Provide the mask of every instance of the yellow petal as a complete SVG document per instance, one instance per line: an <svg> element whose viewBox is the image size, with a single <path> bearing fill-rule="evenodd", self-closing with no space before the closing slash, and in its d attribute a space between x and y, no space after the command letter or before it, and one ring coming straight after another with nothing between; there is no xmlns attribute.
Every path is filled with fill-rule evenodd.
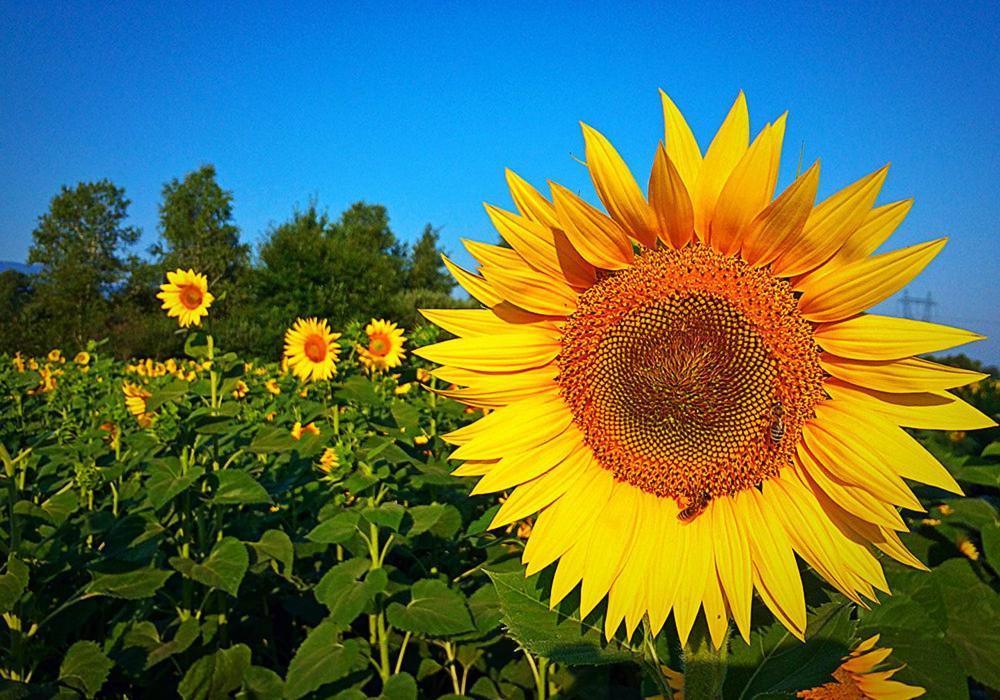
<svg viewBox="0 0 1000 700"><path fill-rule="evenodd" d="M598 196L613 219L634 238L647 247L655 247L656 237L656 222L647 202L628 167L617 151L603 135L588 125L581 123L585 141L586 161Z"/></svg>
<svg viewBox="0 0 1000 700"><path fill-rule="evenodd" d="M472 491L472 495L477 495L506 490L538 477L565 461L569 456L583 447L582 437L574 424L568 423L563 429L543 442L538 442L536 446L519 451L512 449L499 448L494 452L490 452L489 457L506 454L495 467L479 481ZM474 442L459 447L455 454L464 451L471 453L478 447ZM490 448L483 446L483 452L471 458L482 459ZM539 432L547 434L556 432L544 429ZM506 443L512 445L519 441L515 438Z"/></svg>
<svg viewBox="0 0 1000 700"><path fill-rule="evenodd" d="M511 371L541 367L555 358L561 348L558 341L543 333L533 332L519 332L493 336L474 336L449 340L413 350L414 354L428 361L484 371Z"/></svg>
<svg viewBox="0 0 1000 700"><path fill-rule="evenodd" d="M682 644L686 643L689 634L702 602L702 595L709 575L715 576L713 544L713 535L710 524L711 520L703 513L689 522L683 524L677 531L685 538L684 552L685 556L683 565L685 574L676 591L673 608L675 624Z"/></svg>
<svg viewBox="0 0 1000 700"><path fill-rule="evenodd" d="M432 371L433 375L445 382L483 390L522 389L532 388L543 389L551 387L558 372L558 365L554 362L549 362L537 368L511 372L485 372L470 370L452 366L439 367Z"/></svg>
<svg viewBox="0 0 1000 700"><path fill-rule="evenodd" d="M442 254L442 259L447 268L465 290L476 299L487 306L492 306L503 301L503 297L495 291L487 281L479 276L467 271L454 263Z"/></svg>
<svg viewBox="0 0 1000 700"><path fill-rule="evenodd" d="M485 208L494 226L506 242L530 265L537 270L555 277L563 277L556 255L555 247L552 241L551 228L528 218L517 215L489 204L484 204Z"/></svg>
<svg viewBox="0 0 1000 700"><path fill-rule="evenodd" d="M780 155L785 128L785 117L783 114L774 125L766 125L731 173L721 192L712 219L708 239L712 246L724 254L735 253L740 247L740 233L771 201L777 180Z"/></svg>
<svg viewBox="0 0 1000 700"><path fill-rule="evenodd" d="M678 590L686 580L687 564L687 538L677 517L679 510L674 501L657 498L656 507L649 509L651 523L650 531L655 537L656 549L655 558L651 560L651 569L645 583L644 591L648 609L651 632L656 635L662 627L673 606Z"/></svg>
<svg viewBox="0 0 1000 700"><path fill-rule="evenodd" d="M702 596L702 605L712 644L716 649L720 649L725 640L725 634L728 628L729 614L726 602L723 596L722 586L718 575L714 568L709 573Z"/></svg>
<svg viewBox="0 0 1000 700"><path fill-rule="evenodd" d="M715 534L714 543L715 559L718 576L737 625L744 640L749 641L750 621L750 610L752 594L751 564L748 537L744 526L747 518L746 506L740 500L724 496L714 500L710 505L712 521L712 528Z"/></svg>
<svg viewBox="0 0 1000 700"><path fill-rule="evenodd" d="M834 256L820 267L805 275L803 279L811 281L826 275L846 265L863 259L874 253L891 235L903 220L911 208L913 199L890 203L870 210L863 223L849 238L842 248L836 252Z"/></svg>
<svg viewBox="0 0 1000 700"><path fill-rule="evenodd" d="M661 90L660 94L663 108L665 131L664 143L666 152L675 166L687 192L693 192L696 185L702 164L702 158L701 151L693 134L682 114L665 92Z"/></svg>
<svg viewBox="0 0 1000 700"><path fill-rule="evenodd" d="M886 177L888 165L856 182L825 200L813 209L800 236L789 242L771 266L774 273L781 276L793 276L812 270L827 260L842 247L864 221L878 194Z"/></svg>
<svg viewBox="0 0 1000 700"><path fill-rule="evenodd" d="M846 359L824 352L820 357L820 364L826 372L837 378L853 384L891 393L902 393L949 389L979 381L990 376L986 374L943 365L913 357L898 360L882 361Z"/></svg>
<svg viewBox="0 0 1000 700"><path fill-rule="evenodd" d="M995 421L965 402L946 392L890 393L864 389L833 378L823 382L827 393L837 400L848 401L866 407L903 427L939 430L970 430L997 426Z"/></svg>
<svg viewBox="0 0 1000 700"><path fill-rule="evenodd" d="M803 292L799 302L800 311L805 318L814 322L831 322L852 316L882 301L901 289L920 273L941 250L947 239L944 238L873 257L850 264L809 284L800 283L794 286Z"/></svg>
<svg viewBox="0 0 1000 700"><path fill-rule="evenodd" d="M549 386L511 387L489 390L469 388L454 390L431 389L438 395L478 408L499 408L521 400L546 396L555 396L558 392L558 385L553 382Z"/></svg>
<svg viewBox="0 0 1000 700"><path fill-rule="evenodd" d="M700 239L704 241L709 231L711 219L720 193L728 178L747 150L749 141L749 119L745 97L741 91L709 147L702 163L693 198L695 217L695 227Z"/></svg>
<svg viewBox="0 0 1000 700"><path fill-rule="evenodd" d="M588 450L578 450L562 462L540 476L518 486L504 502L490 524L490 529L504 526L527 517L556 501L571 488L580 479L595 469L602 469Z"/></svg>
<svg viewBox="0 0 1000 700"><path fill-rule="evenodd" d="M454 460L499 458L515 454L520 450L527 450L554 440L563 434L571 423L571 414L557 397L522 401L491 413L483 421L494 419L491 430L481 433L455 450L449 458ZM560 447L564 447L566 443L559 440Z"/></svg>
<svg viewBox="0 0 1000 700"><path fill-rule="evenodd" d="M538 315L524 315L515 323L501 318L491 309L443 309L427 310L421 309L420 313L432 323L457 336L462 337L492 335L519 331L522 323L525 329L551 335L554 339L558 340L559 332L556 324L546 317Z"/></svg>
<svg viewBox="0 0 1000 700"><path fill-rule="evenodd" d="M508 168L505 172L509 189L516 206L523 215L533 220L551 227L559 227L559 221L552 204L532 186Z"/></svg>
<svg viewBox="0 0 1000 700"><path fill-rule="evenodd" d="M691 240L694 230L694 218L692 205L688 191L679 173L661 144L657 150L648 186L650 205L654 212L659 227L661 240L678 250Z"/></svg>
<svg viewBox="0 0 1000 700"><path fill-rule="evenodd" d="M618 482L615 487L605 507L596 520L587 543L586 568L581 589L580 614L586 617L607 593L631 551L636 522L637 498L637 489L628 483Z"/></svg>
<svg viewBox="0 0 1000 700"><path fill-rule="evenodd" d="M565 496L543 510L536 520L521 559L526 565L526 575L530 576L548 566L581 539L583 529L594 520L606 503L615 482L610 470L602 469L593 470L567 491Z"/></svg>
<svg viewBox="0 0 1000 700"><path fill-rule="evenodd" d="M538 314L564 316L575 310L577 294L566 282L561 275L550 275L532 268L513 250L472 241L463 241L468 250L481 264L480 273L503 298L524 309Z"/></svg>
<svg viewBox="0 0 1000 700"><path fill-rule="evenodd" d="M631 242L627 233L614 221L591 206L571 191L555 183L550 183L552 189L555 206L564 232L573 246L583 258L596 267L611 270L629 268L634 256Z"/></svg>
<svg viewBox="0 0 1000 700"><path fill-rule="evenodd" d="M799 238L810 215L818 187L820 168L818 161L796 179L784 192L753 219L740 234L742 256L751 264L760 266L769 264L793 241Z"/></svg>
<svg viewBox="0 0 1000 700"><path fill-rule="evenodd" d="M754 489L749 489L740 493L740 499L747 502L744 507L748 519L747 528L754 567L754 583L766 605L794 635L803 641L806 625L806 609L801 577L788 536L773 512L773 506L765 500L765 494Z"/></svg>
<svg viewBox="0 0 1000 700"><path fill-rule="evenodd" d="M819 325L814 329L814 336L820 347L840 357L864 360L895 360L915 355L939 351L985 338L981 335L965 330L921 321L868 314L864 314L851 319Z"/></svg>

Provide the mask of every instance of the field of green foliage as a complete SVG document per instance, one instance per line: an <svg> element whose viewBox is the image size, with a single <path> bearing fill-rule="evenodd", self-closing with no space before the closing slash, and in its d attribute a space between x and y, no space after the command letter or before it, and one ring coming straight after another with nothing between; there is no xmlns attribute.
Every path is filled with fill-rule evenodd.
<svg viewBox="0 0 1000 700"><path fill-rule="evenodd" d="M304 385L274 362L250 362L212 347L205 334L188 334L184 357L166 362L123 363L108 358L95 343L42 357L0 356L0 554L0 697L399 698L458 696L479 698L638 697L656 692L643 682L643 639L601 642L599 620L578 620L570 600L549 613L544 578L524 580L519 556L532 521L487 533L498 499L468 495L474 481L451 476L442 434L477 418L468 408L436 396L429 366L410 358L390 374L367 374L347 351L332 381ZM903 540L932 571L918 572L884 561L894 595L881 606L859 610L806 576L810 643L802 646L758 609L750 646L734 637L724 695L733 698L773 697L823 683L852 644L876 632L902 669L897 678L929 688L928 697L983 697L984 687L1000 688L1000 630L984 621L998 619L1000 445L982 433L922 436L967 490L964 499L921 490L928 513L906 513L913 532ZM968 398L993 416L999 411L994 378L965 391ZM665 632L653 643L660 662L679 669L677 642ZM410 338L411 346L431 342L435 332L425 327ZM347 328L341 345L350 349L362 329Z"/></svg>

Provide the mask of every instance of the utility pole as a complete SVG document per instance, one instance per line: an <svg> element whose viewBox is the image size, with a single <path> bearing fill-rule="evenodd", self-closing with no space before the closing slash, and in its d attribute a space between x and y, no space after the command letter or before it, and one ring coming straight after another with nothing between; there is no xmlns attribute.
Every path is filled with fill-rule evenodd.
<svg viewBox="0 0 1000 700"><path fill-rule="evenodd" d="M929 290L924 298L912 296L905 290L900 302L903 317L914 320L931 321L933 316L933 308L938 304L933 299Z"/></svg>

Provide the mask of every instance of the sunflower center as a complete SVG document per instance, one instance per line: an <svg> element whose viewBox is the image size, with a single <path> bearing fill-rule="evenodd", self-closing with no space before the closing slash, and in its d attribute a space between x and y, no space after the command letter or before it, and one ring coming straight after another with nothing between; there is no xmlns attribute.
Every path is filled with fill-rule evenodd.
<svg viewBox="0 0 1000 700"><path fill-rule="evenodd" d="M372 336L370 339L369 352L374 355L381 356L387 355L391 347L389 341L385 336L378 334Z"/></svg>
<svg viewBox="0 0 1000 700"><path fill-rule="evenodd" d="M203 297L203 292L197 285L191 284L182 286L179 296L181 302L187 309L192 310L199 308L202 303Z"/></svg>
<svg viewBox="0 0 1000 700"><path fill-rule="evenodd" d="M577 311L566 320L560 356L560 387L577 423L601 464L619 478L658 496L671 497L694 510L708 499L752 487L792 462L797 431L821 396L822 374L810 326L796 311L796 299L787 283L736 258L723 256L697 244L678 250L649 251L638 258L633 267L607 277L582 294Z"/></svg>
<svg viewBox="0 0 1000 700"><path fill-rule="evenodd" d="M310 336L304 341L303 351L307 358L313 362L317 363L321 362L326 358L327 350L327 342L320 336L315 334Z"/></svg>
<svg viewBox="0 0 1000 700"><path fill-rule="evenodd" d="M850 673L839 667L832 675L837 681L797 693L797 697L807 700L866 700L870 697L864 693Z"/></svg>

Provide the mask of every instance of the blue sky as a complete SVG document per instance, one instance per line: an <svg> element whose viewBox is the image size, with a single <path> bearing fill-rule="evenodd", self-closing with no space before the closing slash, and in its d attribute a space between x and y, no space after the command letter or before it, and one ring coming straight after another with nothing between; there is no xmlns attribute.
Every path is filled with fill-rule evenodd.
<svg viewBox="0 0 1000 700"><path fill-rule="evenodd" d="M789 182L802 148L806 162L822 158L822 196L889 162L893 164L881 201L915 197L917 204L889 246L900 247L948 234L952 242L908 291L934 295L934 320L976 329L993 337L965 349L981 359L1000 363L1000 310L997 302L1000 151L999 5L995 2L778 4L584 3L318 3L305 5L201 3L0 3L0 241L0 259L24 260L35 219L63 183L108 177L128 191L133 222L144 229L143 247L155 241L157 205L163 183L208 162L216 165L221 183L235 194L235 216L246 240L257 243L268 226L314 198L334 215L359 198L387 205L397 235L412 240L427 222L442 228L444 246L465 262L458 239L496 240L481 203L509 204L502 171L507 165L540 187L548 178L589 193L578 121L587 121L610 137L644 183L662 127L657 88L665 88L685 112L699 140L706 145L739 89L746 90L754 129L789 110L782 183ZM898 314L901 305L892 299L879 310Z"/></svg>

